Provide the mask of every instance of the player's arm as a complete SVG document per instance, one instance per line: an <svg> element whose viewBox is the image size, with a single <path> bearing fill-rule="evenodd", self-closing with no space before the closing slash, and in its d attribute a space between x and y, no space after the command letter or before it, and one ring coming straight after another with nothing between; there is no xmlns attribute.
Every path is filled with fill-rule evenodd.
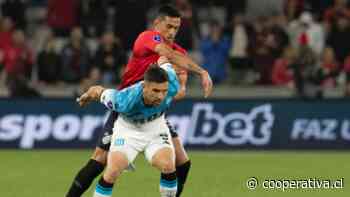
<svg viewBox="0 0 350 197"><path fill-rule="evenodd" d="M164 56L168 58L171 63L178 65L178 66L190 71L197 73L201 77L202 81L202 85L204 89L205 94L205 98L211 94L212 88L212 82L210 77L207 71L194 62L193 60L186 55L183 54L171 48L166 44L162 43L160 43L155 46L154 51L158 53L160 56Z"/></svg>
<svg viewBox="0 0 350 197"><path fill-rule="evenodd" d="M92 86L78 98L77 97L77 101L81 107L88 105L90 102L95 101L99 101L100 97L102 93L105 89L103 86Z"/></svg>
<svg viewBox="0 0 350 197"><path fill-rule="evenodd" d="M173 49L166 44L164 43L159 43L155 48L154 50L161 56L164 56L168 58L170 62L179 66L185 69L196 73L197 74L201 75L205 73L206 71L193 61L188 56L181 53L180 52Z"/></svg>
<svg viewBox="0 0 350 197"><path fill-rule="evenodd" d="M84 93L77 100L77 101L81 107L85 106L89 104L90 102L95 101L99 101L107 107L108 109L120 112L126 112L133 104L134 102L133 98L137 95L132 95L138 92L136 91L132 91L130 87L124 89L120 91L119 91L115 89L107 89L101 86L92 86Z"/></svg>
<svg viewBox="0 0 350 197"><path fill-rule="evenodd" d="M207 71L202 68L186 55L172 48L167 44L159 33L152 31L147 31L142 33L141 33L137 39L136 40L134 46L134 53L139 52L144 52L144 50L150 50L156 53L160 56L164 56L165 57L173 64L178 66L182 68L196 73L200 75L201 76L208 77L208 75Z"/></svg>

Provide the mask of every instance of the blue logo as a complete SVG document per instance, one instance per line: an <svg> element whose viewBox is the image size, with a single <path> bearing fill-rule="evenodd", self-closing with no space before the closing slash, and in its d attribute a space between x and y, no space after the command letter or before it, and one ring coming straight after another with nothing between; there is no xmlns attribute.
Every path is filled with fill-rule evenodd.
<svg viewBox="0 0 350 197"><path fill-rule="evenodd" d="M116 139L114 144L117 146L121 146L125 144L125 139L121 138L117 138L119 139Z"/></svg>
<svg viewBox="0 0 350 197"><path fill-rule="evenodd" d="M162 40L160 35L155 35L153 39L158 42L162 42L160 41Z"/></svg>

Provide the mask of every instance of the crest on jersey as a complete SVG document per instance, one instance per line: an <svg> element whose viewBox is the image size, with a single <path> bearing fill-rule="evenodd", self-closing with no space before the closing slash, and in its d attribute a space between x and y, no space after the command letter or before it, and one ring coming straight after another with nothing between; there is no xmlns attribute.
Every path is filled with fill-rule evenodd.
<svg viewBox="0 0 350 197"><path fill-rule="evenodd" d="M125 139L123 138L119 138L115 140L114 144L117 146L123 146L125 143Z"/></svg>
<svg viewBox="0 0 350 197"><path fill-rule="evenodd" d="M104 137L102 139L102 143L105 145L110 143L111 141L111 137L112 137L107 131L105 134L104 132Z"/></svg>
<svg viewBox="0 0 350 197"><path fill-rule="evenodd" d="M155 41L160 42L162 41L161 36L159 35L155 35L153 38Z"/></svg>

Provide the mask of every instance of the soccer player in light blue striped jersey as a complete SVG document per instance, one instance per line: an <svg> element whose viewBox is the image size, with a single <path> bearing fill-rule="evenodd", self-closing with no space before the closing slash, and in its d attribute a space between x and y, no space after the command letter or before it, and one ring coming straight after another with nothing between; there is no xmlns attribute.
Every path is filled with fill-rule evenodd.
<svg viewBox="0 0 350 197"><path fill-rule="evenodd" d="M179 90L180 86L175 72L171 65L165 57L161 57L158 61L159 66L151 66L145 74L144 80L122 90L106 89L101 86L93 86L78 99L79 105L84 106L90 102L100 100L108 109L116 111L120 114L114 125L113 132L106 170L96 186L94 197L110 197L116 181L121 174L135 159L139 152L144 152L146 158L150 164L161 171L160 188L161 197L176 197L177 183L174 148L171 139L168 126L164 117L164 113L169 107L174 97Z"/></svg>

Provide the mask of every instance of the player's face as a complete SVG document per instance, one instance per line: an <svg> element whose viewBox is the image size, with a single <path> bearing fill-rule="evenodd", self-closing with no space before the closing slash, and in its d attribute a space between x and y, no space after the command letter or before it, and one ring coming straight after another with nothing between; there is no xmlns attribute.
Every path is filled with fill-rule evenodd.
<svg viewBox="0 0 350 197"><path fill-rule="evenodd" d="M161 18L157 21L156 22L156 28L165 39L169 42L173 42L180 27L181 23L181 18L179 17L172 17L166 16Z"/></svg>
<svg viewBox="0 0 350 197"><path fill-rule="evenodd" d="M168 82L159 83L153 82L149 82L145 81L144 84L144 92L143 92L145 104L151 105L154 106L160 105L165 98L167 94L168 90Z"/></svg>

